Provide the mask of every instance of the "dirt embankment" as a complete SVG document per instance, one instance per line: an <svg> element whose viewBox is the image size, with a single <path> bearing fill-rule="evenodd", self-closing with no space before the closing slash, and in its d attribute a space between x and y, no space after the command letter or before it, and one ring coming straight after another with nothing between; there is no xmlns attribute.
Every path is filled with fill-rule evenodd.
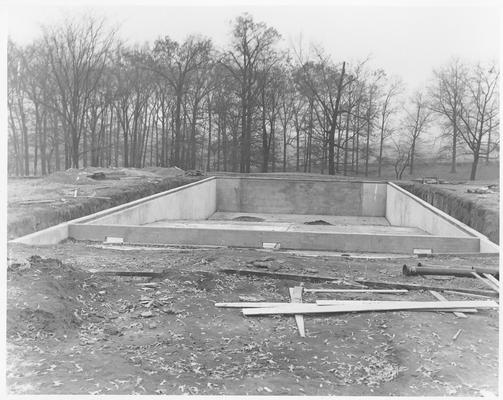
<svg viewBox="0 0 503 400"><path fill-rule="evenodd" d="M173 176L167 177L160 174L141 171L145 176L131 176L129 170L127 176L108 180L96 180L80 177L81 173L73 175L69 173L61 179L61 172L48 177L28 180L18 179L9 180L8 229L8 238L13 239L36 231L138 199L203 179L206 176ZM72 196L74 192L78 194L77 198ZM51 199L46 202L39 199ZM74 175L81 179L76 181Z"/></svg>
<svg viewBox="0 0 503 400"><path fill-rule="evenodd" d="M406 182L396 182L403 188L441 210L485 235L493 242L499 243L499 193L495 193L487 195L480 195L467 193L467 186L463 185L435 185L421 184Z"/></svg>

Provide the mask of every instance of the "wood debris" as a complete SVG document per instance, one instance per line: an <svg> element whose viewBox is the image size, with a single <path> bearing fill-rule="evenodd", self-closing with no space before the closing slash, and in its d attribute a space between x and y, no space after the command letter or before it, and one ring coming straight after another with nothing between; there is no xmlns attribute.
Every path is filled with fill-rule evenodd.
<svg viewBox="0 0 503 400"><path fill-rule="evenodd" d="M378 304L381 302L376 302L376 304L356 304L334 305L321 306L310 304L288 304L283 306L258 308L243 309L244 316L278 314L309 314L332 313L379 311L421 310L443 309L448 310L477 308L497 308L498 304L493 301L457 301L441 302L397 301L392 304Z"/></svg>

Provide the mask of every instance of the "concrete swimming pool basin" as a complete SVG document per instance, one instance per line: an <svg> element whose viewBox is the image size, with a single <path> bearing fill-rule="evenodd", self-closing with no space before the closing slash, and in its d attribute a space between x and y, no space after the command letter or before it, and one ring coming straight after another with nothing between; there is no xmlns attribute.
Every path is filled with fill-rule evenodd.
<svg viewBox="0 0 503 400"><path fill-rule="evenodd" d="M53 244L68 238L79 240L103 241L108 237L121 238L124 243L180 245L208 245L261 248L266 244L276 243L281 249L391 253L411 253L418 249L439 253L498 253L498 246L479 233L392 183L363 181L339 181L332 179L310 179L240 176L219 176L209 178L106 210L19 238L13 242L32 244Z"/></svg>

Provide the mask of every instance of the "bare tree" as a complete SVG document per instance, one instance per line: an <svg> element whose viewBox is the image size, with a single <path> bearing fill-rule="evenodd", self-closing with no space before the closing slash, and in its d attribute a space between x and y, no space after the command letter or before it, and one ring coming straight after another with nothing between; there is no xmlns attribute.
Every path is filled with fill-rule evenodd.
<svg viewBox="0 0 503 400"><path fill-rule="evenodd" d="M402 90L402 85L400 81L396 80L389 81L384 93L379 102L379 145L378 168L378 176L381 176L383 156L384 143L387 137L391 135L393 131L390 122L397 109L396 105L394 101L396 97Z"/></svg>
<svg viewBox="0 0 503 400"><path fill-rule="evenodd" d="M393 165L396 179L402 179L403 173L410 163L411 157L411 144L409 140L399 139L397 140L392 139L394 152L394 158Z"/></svg>
<svg viewBox="0 0 503 400"><path fill-rule="evenodd" d="M104 20L99 20L92 17L87 17L77 22L68 20L64 25L45 28L43 39L45 43L46 55L58 100L50 105L55 108L62 119L70 136L72 165L78 169L79 163L81 137L85 128L85 117L90 106L92 96L99 86L114 38L115 31L106 31Z"/></svg>
<svg viewBox="0 0 503 400"><path fill-rule="evenodd" d="M432 110L441 115L449 121L451 128L451 174L456 172L457 147L459 142L460 116L462 102L466 92L466 68L459 59L453 59L448 65L438 70L434 71L434 85L430 90L430 96L432 97L431 106Z"/></svg>
<svg viewBox="0 0 503 400"><path fill-rule="evenodd" d="M417 144L420 137L428 128L432 118L432 111L427 102L424 95L421 91L416 91L409 101L410 107L405 109L405 119L403 125L406 130L410 140L410 151L409 170L409 174L412 175L414 171L414 161L417 149Z"/></svg>
<svg viewBox="0 0 503 400"><path fill-rule="evenodd" d="M232 75L239 87L237 94L240 100L241 133L240 154L240 172L250 173L251 153L252 123L257 102L257 97L260 91L259 74L267 74L272 67L279 61L274 47L280 36L276 30L261 22L256 23L250 15L246 13L236 19L232 32L231 50L226 53L222 63Z"/></svg>
<svg viewBox="0 0 503 400"><path fill-rule="evenodd" d="M498 101L498 90L497 90L499 74L495 65L491 65L487 67L477 65L467 80L466 86L468 93L466 100L462 103L459 117L462 122L461 128L459 132L462 138L472 152L473 158L472 166L470 176L470 180L475 180L479 161L481 148L486 135L499 124L498 117L499 104Z"/></svg>

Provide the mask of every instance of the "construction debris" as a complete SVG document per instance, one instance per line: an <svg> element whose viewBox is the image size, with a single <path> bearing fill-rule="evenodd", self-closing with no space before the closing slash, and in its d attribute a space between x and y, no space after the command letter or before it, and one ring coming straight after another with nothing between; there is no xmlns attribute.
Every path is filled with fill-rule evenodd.
<svg viewBox="0 0 503 400"><path fill-rule="evenodd" d="M334 277L322 276L317 275L295 274L283 272L276 272L262 271L246 269L239 269L225 268L218 271L232 274L245 275L250 275L265 276L278 279L288 279L300 281L338 281L339 279Z"/></svg>
<svg viewBox="0 0 503 400"><path fill-rule="evenodd" d="M400 288L412 290L433 290L442 292L446 290L454 290L458 292L475 294L488 296L489 297L496 297L499 295L494 291L490 291L477 289L463 288L450 288L434 286L413 284L409 283L401 283L378 281L372 281L360 279L355 279L356 282L368 285L368 286L383 287Z"/></svg>
<svg viewBox="0 0 503 400"><path fill-rule="evenodd" d="M462 329L459 329L456 333L452 338L453 341L455 341L458 337L462 331Z"/></svg>
<svg viewBox="0 0 503 400"><path fill-rule="evenodd" d="M487 286L498 293L499 293L499 286L496 285L487 279L486 279L482 277L476 272L471 272L472 277L473 276L482 282Z"/></svg>
<svg viewBox="0 0 503 400"><path fill-rule="evenodd" d="M295 286L297 287L289 288L289 291L291 299L291 303L302 303L302 294L303 288L299 286ZM295 314L295 318L299 333L301 337L305 337L304 319L302 314Z"/></svg>
<svg viewBox="0 0 503 400"><path fill-rule="evenodd" d="M365 300L317 300L315 304L323 306L332 305L343 305L366 304L379 304L381 305L388 304L392 305L396 304L396 301L387 301ZM449 309L445 309L440 308L432 310L409 310L412 311L436 311L434 312L442 311L446 311L453 312ZM471 313L475 313L478 311L472 307L471 309L467 308L468 309L456 309L463 312Z"/></svg>
<svg viewBox="0 0 503 400"><path fill-rule="evenodd" d="M430 290L429 292L436 298L440 301L448 301L446 298L436 291ZM467 318L467 317L463 312L455 311L454 310L454 315L460 318Z"/></svg>
<svg viewBox="0 0 503 400"><path fill-rule="evenodd" d="M144 277L157 278L162 277L166 274L164 272L144 271L108 271L90 270L89 272L99 275L123 276L138 277Z"/></svg>
<svg viewBox="0 0 503 400"><path fill-rule="evenodd" d="M332 313L360 312L375 311L395 311L418 310L445 310L468 309L476 308L485 309L498 308L498 304L493 301L457 301L441 302L399 301L393 302L375 302L375 304L369 304L365 303L359 304L349 304L320 306L316 304L286 304L282 306L243 309L243 315L248 316L261 315L284 314L288 315L295 314L309 314Z"/></svg>
<svg viewBox="0 0 503 400"><path fill-rule="evenodd" d="M44 200L28 200L15 203L18 205L29 205L38 204L53 203L59 201L59 199L48 199Z"/></svg>
<svg viewBox="0 0 503 400"><path fill-rule="evenodd" d="M406 289L308 289L304 288L304 292L319 293L406 293L409 291Z"/></svg>
<svg viewBox="0 0 503 400"><path fill-rule="evenodd" d="M90 175L87 175L87 177L95 180L103 180L107 179L107 178L104 172L96 172Z"/></svg>
<svg viewBox="0 0 503 400"><path fill-rule="evenodd" d="M491 194L496 192L490 189L492 188L486 187L478 187L480 188L468 189L467 188L467 193L480 194Z"/></svg>
<svg viewBox="0 0 503 400"><path fill-rule="evenodd" d="M475 272L479 274L489 274L497 276L499 275L499 270L494 268L481 267L461 268L450 268L440 267L424 266L420 263L418 263L418 266L409 266L405 264L403 266L402 271L405 276L428 275L446 275L464 277L473 277L472 272Z"/></svg>

